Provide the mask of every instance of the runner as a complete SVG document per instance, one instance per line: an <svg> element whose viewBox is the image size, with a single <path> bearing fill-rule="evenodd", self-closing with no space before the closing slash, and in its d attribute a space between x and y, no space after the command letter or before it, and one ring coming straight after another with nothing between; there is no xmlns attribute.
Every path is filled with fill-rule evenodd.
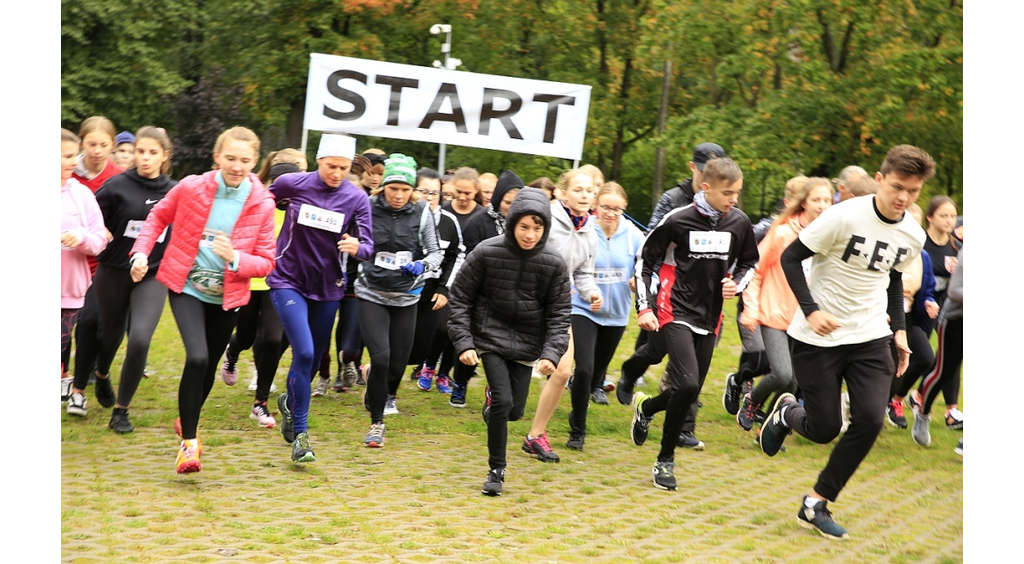
<svg viewBox="0 0 1024 564"><path fill-rule="evenodd" d="M114 153L114 162L123 169L127 169L135 166L135 145L136 137L129 131L123 131L116 136Z"/></svg>
<svg viewBox="0 0 1024 564"><path fill-rule="evenodd" d="M481 491L486 495L501 496L506 475L507 423L520 419L524 413L531 380L531 368L535 363L542 374L551 374L567 348L569 339L570 287L567 270L559 253L547 247L550 223L550 205L547 196L540 190L524 187L512 203L508 215L509 228L501 238L492 238L480 244L463 265L458 282L451 289L449 334L462 364L475 365L482 362L490 390L485 415L488 431L489 471Z"/></svg>
<svg viewBox="0 0 1024 564"><path fill-rule="evenodd" d="M901 272L922 249L925 237L923 229L904 213L917 197L925 181L934 176L935 164L929 155L917 147L898 145L889 150L875 178L879 185L877 195L850 199L827 210L790 245L780 259L789 284L800 305L788 329L794 371L804 399L803 406L788 392L777 400L761 430L761 450L771 457L779 451L786 436L794 430L815 443L829 443L839 435L842 423L840 401L842 381L847 382L852 422L833 450L813 489L805 496L798 512L799 523L833 540L848 540L849 532L834 521L826 503L834 501L871 448L883 424L892 374L903 375L909 361L904 320ZM812 256L809 289L801 262ZM898 366L894 367L889 345L894 339L899 357Z"/></svg>
<svg viewBox="0 0 1024 564"><path fill-rule="evenodd" d="M149 257L166 227L173 224L156 278L170 290L168 298L184 344L186 357L178 393L179 418L174 425L182 443L175 462L178 474L199 472L202 449L197 433L201 409L212 388L220 355L226 346L237 320L238 308L248 303L250 278L267 275L274 266L273 243L273 199L252 172L259 156L259 139L250 129L237 126L222 133L215 143L213 155L217 170L184 178L150 212L131 250L131 275L134 282L143 281L149 269Z"/></svg>

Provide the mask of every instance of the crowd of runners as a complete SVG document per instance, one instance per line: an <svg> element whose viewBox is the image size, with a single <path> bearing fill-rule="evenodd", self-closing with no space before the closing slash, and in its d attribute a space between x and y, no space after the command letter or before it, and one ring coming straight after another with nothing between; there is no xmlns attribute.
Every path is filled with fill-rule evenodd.
<svg viewBox="0 0 1024 564"><path fill-rule="evenodd" d="M832 539L849 538L828 509L867 454L885 423L908 429L905 404L913 410L912 440L929 447L932 404L942 392L946 428L963 429L958 399L963 348L962 226L954 200L937 195L922 212L915 201L936 167L928 153L906 144L891 148L876 174L849 165L834 179L798 176L788 181L777 214L754 225L737 206L744 173L717 143L697 145L689 166L692 176L663 194L645 230L627 215L628 193L590 164L526 184L514 171L481 174L469 167L438 173L405 154L356 149L357 139L341 134L323 134L312 172L299 150L279 149L261 160L260 139L246 127L230 127L215 140L212 171L175 181L168 177L174 145L161 127L119 133L108 119L96 116L84 121L78 134L62 128L62 319L61 398L69 415L87 416L89 383L96 402L110 411L110 430L131 433L130 403L144 377L148 348L167 301L186 350L179 389L177 473L200 472L203 447L198 432L202 409L219 373L225 385L237 384L239 355L251 347L255 365L250 416L260 428L279 428L296 464L317 461L307 423L311 398L334 392L361 391L369 422L364 447L384 447L387 416L398 413L397 395L408 366L419 390L444 393L454 409L479 404L487 426L488 470L482 493L500 496L506 479L508 422L524 418L532 378L546 378L521 449L543 462L559 462L546 430L566 389L571 393L567 449L585 449L589 404L609 404L609 392L631 408L622 425L636 445L643 445L656 414L664 411L664 431L651 474L656 488L675 490L674 457L677 448L705 449L696 435L698 400L723 323L723 303L735 297L743 350L737 371L727 376L722 405L771 457L793 430L818 444L840 439L797 513L801 523ZM641 333L616 382L607 374L633 310ZM284 391L276 396L277 418L269 406L279 364L289 346L292 354ZM668 357L656 394L645 394L644 372ZM126 334L127 344L115 391L110 368ZM481 397L468 398L468 383L481 369L486 381ZM939 333L936 352L928 342L933 328Z"/></svg>

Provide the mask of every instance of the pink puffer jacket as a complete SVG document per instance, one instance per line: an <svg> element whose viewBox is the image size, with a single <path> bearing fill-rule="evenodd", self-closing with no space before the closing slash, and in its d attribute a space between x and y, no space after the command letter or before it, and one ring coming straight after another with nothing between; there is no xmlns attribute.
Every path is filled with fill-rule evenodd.
<svg viewBox="0 0 1024 564"><path fill-rule="evenodd" d="M215 170L200 175L193 175L181 180L150 212L129 255L139 252L148 255L166 226L173 223L171 235L156 278L176 294L181 292L198 253L200 239L209 216L218 187ZM274 234L274 198L253 173L248 175L252 188L230 235L232 246L239 254L238 271L233 273L225 263L223 310L230 310L247 304L250 296L250 279L267 276L274 267L276 245Z"/></svg>

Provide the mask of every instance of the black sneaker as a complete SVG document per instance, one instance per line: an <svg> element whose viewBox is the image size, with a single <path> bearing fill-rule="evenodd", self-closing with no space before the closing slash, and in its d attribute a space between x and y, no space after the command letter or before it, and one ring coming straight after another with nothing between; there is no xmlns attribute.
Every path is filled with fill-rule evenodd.
<svg viewBox="0 0 1024 564"><path fill-rule="evenodd" d="M674 474L674 462L667 462L657 461L652 470L653 480L654 486L660 489L672 491L677 490L677 483Z"/></svg>
<svg viewBox="0 0 1024 564"><path fill-rule="evenodd" d="M702 451L705 449L705 444L694 436L691 432L683 431L679 435L677 443L679 447L693 449L691 450Z"/></svg>
<svg viewBox="0 0 1024 564"><path fill-rule="evenodd" d="M735 379L736 373L731 373L726 376L724 390L722 398L723 406L729 415L736 415L739 409L739 404L742 391L740 385L736 383Z"/></svg>
<svg viewBox="0 0 1024 564"><path fill-rule="evenodd" d="M107 378L99 378L97 377L94 390L96 398L100 405L106 408L112 407L116 401L116 395L108 376Z"/></svg>
<svg viewBox="0 0 1024 564"><path fill-rule="evenodd" d="M757 414L760 410L761 404L754 404L749 393L744 395L742 403L736 415L736 420L739 426L745 431L750 431L757 418ZM763 422L763 413L762 420Z"/></svg>
<svg viewBox="0 0 1024 564"><path fill-rule="evenodd" d="M775 403L760 431L760 446L762 451L769 456L773 456L779 452L786 437L792 430L783 424L781 414L782 408L786 406L796 406L798 404L792 393L783 393Z"/></svg>
<svg viewBox="0 0 1024 564"><path fill-rule="evenodd" d="M566 447L572 450L578 451L582 452L584 450L585 434L580 432L574 431L570 431L570 437L566 444Z"/></svg>
<svg viewBox="0 0 1024 564"><path fill-rule="evenodd" d="M817 530L822 536L831 540L849 540L850 537L847 530L836 523L833 519L830 511L827 507L827 502L822 500L818 502L816 506L812 508L807 507L806 503L802 503L798 513L799 523L802 527L810 529ZM806 502L807 496L804 499Z"/></svg>
<svg viewBox="0 0 1024 564"><path fill-rule="evenodd" d="M283 419L281 427L282 436L286 442L290 444L294 442L296 437L294 430L293 417L287 405L287 392L279 395L277 402L279 410Z"/></svg>
<svg viewBox="0 0 1024 564"><path fill-rule="evenodd" d="M453 407L462 408L466 407L466 399L467 385L461 385L453 381L452 384L452 392L449 401L449 405Z"/></svg>
<svg viewBox="0 0 1024 564"><path fill-rule="evenodd" d="M482 492L484 495L493 496L501 496L503 489L503 482L505 478L505 468L493 468L489 470L486 480L483 485Z"/></svg>
<svg viewBox="0 0 1024 564"><path fill-rule="evenodd" d="M637 392L633 394L632 402L633 418L630 427L630 431L631 437L635 445L640 446L644 444L648 435L650 423L654 417L648 417L644 415L642 408L642 403L650 397L642 392Z"/></svg>
<svg viewBox="0 0 1024 564"><path fill-rule="evenodd" d="M600 388L598 388L593 391L591 395L591 399L595 404L602 405L609 405L609 400L605 391Z"/></svg>
<svg viewBox="0 0 1024 564"><path fill-rule="evenodd" d="M111 416L108 427L117 433L122 434L132 433L135 429L129 420L127 409L121 408L115 408Z"/></svg>
<svg viewBox="0 0 1024 564"><path fill-rule="evenodd" d="M485 400L484 404L482 408L482 417L486 425L489 421L489 415L492 401L490 388L488 385L485 389Z"/></svg>
<svg viewBox="0 0 1024 564"><path fill-rule="evenodd" d="M905 416L903 402L898 400L893 399L887 404L886 411L886 418L889 423L894 426L905 430L909 425Z"/></svg>
<svg viewBox="0 0 1024 564"><path fill-rule="evenodd" d="M633 394L635 383L628 378L624 370L622 370L620 379L615 390L617 399L621 405L629 405Z"/></svg>
<svg viewBox="0 0 1024 564"><path fill-rule="evenodd" d="M556 463L560 461L559 457L551 448L545 433L531 440L528 435L524 438L524 442L521 449L528 454L536 456L539 461L546 462L551 462Z"/></svg>

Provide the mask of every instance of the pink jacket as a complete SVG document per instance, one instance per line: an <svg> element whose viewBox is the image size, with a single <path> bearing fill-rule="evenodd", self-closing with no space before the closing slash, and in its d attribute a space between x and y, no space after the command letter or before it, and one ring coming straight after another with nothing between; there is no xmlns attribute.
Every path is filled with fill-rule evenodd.
<svg viewBox="0 0 1024 564"><path fill-rule="evenodd" d="M129 255L139 252L148 255L167 224L173 224L171 235L157 274L157 279L175 293L182 291L199 250L199 242L209 216L218 187L215 170L200 175L193 175L181 180L150 212ZM253 187L230 234L232 246L239 254L238 271L233 273L225 263L223 310L230 310L247 304L250 296L250 278L266 277L274 267L276 245L274 235L274 199L255 175L250 173L248 177Z"/></svg>
<svg viewBox="0 0 1024 564"><path fill-rule="evenodd" d="M80 243L73 249L62 246L61 255L61 309L78 309L83 306L85 294L91 283L91 274L87 257L99 254L107 245L106 231L100 209L92 192L74 178L70 178L61 188L61 232L74 232Z"/></svg>
<svg viewBox="0 0 1024 564"><path fill-rule="evenodd" d="M754 275L743 293L744 310L741 316L741 322L755 321L762 325L784 331L788 328L799 304L790 287L780 264L780 258L783 252L792 242L796 240L806 221L801 213L785 222L774 226L759 245L760 259Z"/></svg>

